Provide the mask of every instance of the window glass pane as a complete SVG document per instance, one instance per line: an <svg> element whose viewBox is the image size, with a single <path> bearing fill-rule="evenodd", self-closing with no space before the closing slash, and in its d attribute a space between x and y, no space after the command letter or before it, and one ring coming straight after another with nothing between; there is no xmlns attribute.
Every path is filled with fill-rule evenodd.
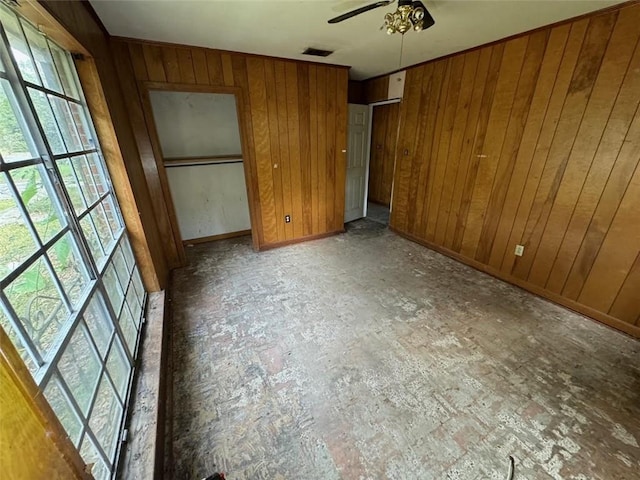
<svg viewBox="0 0 640 480"><path fill-rule="evenodd" d="M96 228L100 241L105 252L110 252L112 249L114 244L114 240L102 203L100 203L91 211L90 215L94 225Z"/></svg>
<svg viewBox="0 0 640 480"><path fill-rule="evenodd" d="M82 261L71 234L67 233L50 248L47 253L55 271L62 284L66 294L74 307L77 305L82 293L88 285L90 279L85 266Z"/></svg>
<svg viewBox="0 0 640 480"><path fill-rule="evenodd" d="M88 307L84 314L84 319L89 329L91 335L96 345L100 355L103 359L106 355L113 330L114 330L112 322L107 316L106 310L102 303L99 292L95 292L93 298L91 299Z"/></svg>
<svg viewBox="0 0 640 480"><path fill-rule="evenodd" d="M133 354L135 351L135 347L137 336L137 330L135 326L129 309L126 304L125 304L122 310L119 320L120 327L123 333L125 340L130 352Z"/></svg>
<svg viewBox="0 0 640 480"><path fill-rule="evenodd" d="M99 269L103 264L104 259L106 259L106 255L103 249L92 220L91 215L87 215L80 220L81 227L89 246L90 250L95 262L98 266Z"/></svg>
<svg viewBox="0 0 640 480"><path fill-rule="evenodd" d="M95 191L97 194L97 196L101 196L109 191L109 185L108 185L103 167L103 163L101 157L97 154L94 153L86 155L87 164L91 173L91 177L95 184Z"/></svg>
<svg viewBox="0 0 640 480"><path fill-rule="evenodd" d="M97 355L90 345L90 341L83 324L79 323L64 352L58 364L58 368L62 376L66 382L72 395L84 414L87 414L98 381L100 377L101 364Z"/></svg>
<svg viewBox="0 0 640 480"><path fill-rule="evenodd" d="M66 153L66 151L57 123L47 97L43 92L29 88L28 87L28 92L30 96L38 118L52 151L54 155Z"/></svg>
<svg viewBox="0 0 640 480"><path fill-rule="evenodd" d="M30 55L29 49L23 35L21 27L16 16L8 9L0 4L0 19L7 35L11 47L11 51L21 74L24 80L40 85L40 80Z"/></svg>
<svg viewBox="0 0 640 480"><path fill-rule="evenodd" d="M64 392L56 375L53 375L43 392L48 402L58 417L74 445L78 445L81 432L81 421L78 417L75 411Z"/></svg>
<svg viewBox="0 0 640 480"><path fill-rule="evenodd" d="M40 258L7 287L4 291L15 312L33 341L39 349L43 357L48 352L58 336L62 327L68 320L69 312L63 302L43 259Z"/></svg>
<svg viewBox="0 0 640 480"><path fill-rule="evenodd" d="M126 300L129 306L136 328L139 328L142 309L137 296L133 282L132 282L129 287L126 297Z"/></svg>
<svg viewBox="0 0 640 480"><path fill-rule="evenodd" d="M0 325L4 330L28 368L32 375L38 368L38 367L33 360L11 324L10 323L5 312L0 307Z"/></svg>
<svg viewBox="0 0 640 480"><path fill-rule="evenodd" d="M127 236L123 236L120 243L122 247L126 262L130 269L134 268L135 263L129 240L128 240Z"/></svg>
<svg viewBox="0 0 640 480"><path fill-rule="evenodd" d="M114 311L118 315L124 299L124 294L116 275L114 265L110 263L104 273L103 279L107 293Z"/></svg>
<svg viewBox="0 0 640 480"><path fill-rule="evenodd" d="M0 279L5 277L19 266L31 255L38 249L33 236L27 226L8 183L5 173L0 173Z"/></svg>
<svg viewBox="0 0 640 480"><path fill-rule="evenodd" d="M121 251L120 245L119 244L111 260L115 267L116 272L123 290L127 290L126 289L128 285L130 276L128 270L127 266Z"/></svg>
<svg viewBox="0 0 640 480"><path fill-rule="evenodd" d="M123 351L119 340L116 339L109 353L109 357L107 361L107 367L116 388L121 398L124 398L128 384L130 368L125 355Z"/></svg>
<svg viewBox="0 0 640 480"><path fill-rule="evenodd" d="M91 473L95 480L106 480L110 478L109 470L104 463L96 448L88 436L86 434L80 449L80 453L86 465L92 465Z"/></svg>
<svg viewBox="0 0 640 480"><path fill-rule="evenodd" d="M75 127L75 123L73 118L67 101L58 97L52 95L48 95L49 100L58 124L59 129L62 134L63 139L67 152L77 152L83 150L78 134Z"/></svg>
<svg viewBox="0 0 640 480"><path fill-rule="evenodd" d="M83 155L81 156L76 156L71 159L72 164L80 189L83 194L86 206L89 206L98 200L100 196L95 183L94 177L95 175L92 171L92 169L88 162L86 157Z"/></svg>
<svg viewBox="0 0 640 480"><path fill-rule="evenodd" d="M77 130L77 134L79 135L79 141L83 150L88 150L95 149L96 147L91 131L86 121L85 113L83 107L73 102L68 102L68 105Z"/></svg>
<svg viewBox="0 0 640 480"><path fill-rule="evenodd" d="M106 378L102 378L93 410L89 421L89 425L93 433L102 447L111 459L115 453L115 449L122 416L122 408L116 396L115 392Z"/></svg>
<svg viewBox="0 0 640 480"><path fill-rule="evenodd" d="M136 267L134 271L133 278L133 283L136 289L138 295L141 302L141 304L144 299L144 289L140 276L138 268Z"/></svg>
<svg viewBox="0 0 640 480"><path fill-rule="evenodd" d="M70 55L51 42L48 42L59 75L64 89L64 93L68 96L76 99L80 99L76 85L74 74L72 68Z"/></svg>
<svg viewBox="0 0 640 480"><path fill-rule="evenodd" d="M44 83L44 86L52 90L62 93L62 88L49 51L46 38L41 34L32 26L28 22L22 21L23 30L26 36L41 79Z"/></svg>
<svg viewBox="0 0 640 480"><path fill-rule="evenodd" d="M33 146L27 140L26 128L16 102L15 97L8 81L0 78L0 153L5 163L39 157Z"/></svg>
<svg viewBox="0 0 640 480"><path fill-rule="evenodd" d="M64 224L61 213L51 199L56 197L52 194L50 184L44 175L41 165L32 165L11 171L10 174L13 180L30 217L39 235L42 242L45 243L58 233Z"/></svg>
<svg viewBox="0 0 640 480"><path fill-rule="evenodd" d="M101 202L111 231L114 238L117 238L122 228L122 225L119 219L119 213L114 203L111 195L109 195Z"/></svg>
<svg viewBox="0 0 640 480"><path fill-rule="evenodd" d="M61 159L56 162L59 171L62 178L65 189L70 198L76 213L80 213L86 209L86 204L77 178L70 160L68 159Z"/></svg>

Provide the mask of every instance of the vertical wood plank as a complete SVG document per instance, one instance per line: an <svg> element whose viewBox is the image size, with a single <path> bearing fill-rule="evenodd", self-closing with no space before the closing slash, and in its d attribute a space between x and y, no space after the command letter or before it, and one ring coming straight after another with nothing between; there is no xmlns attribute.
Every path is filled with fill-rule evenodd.
<svg viewBox="0 0 640 480"><path fill-rule="evenodd" d="M372 120L372 129L371 150L369 170L369 180L368 199L371 201L384 204L384 197L382 193L383 174L385 153L385 141L386 139L388 115L389 111L386 105L382 105L373 108Z"/></svg>
<svg viewBox="0 0 640 480"><path fill-rule="evenodd" d="M279 238L275 222L276 215L275 208L275 192L272 169L271 138L269 124L269 115L267 103L267 88L265 78L265 71L264 60L256 57L248 57L247 62L247 71L251 112L251 120L253 125L254 135L253 139L255 146L255 159L257 174L260 179L259 186L259 196L262 219L263 234L265 243L272 243L277 242Z"/></svg>
<svg viewBox="0 0 640 480"><path fill-rule="evenodd" d="M348 94L348 71L344 69L336 69L337 78L336 93L336 130L336 138L335 143L336 155L335 170L336 168L335 186L336 190L335 199L335 221L333 229L340 230L344 228L345 197L346 179L346 162L348 110L347 102Z"/></svg>
<svg viewBox="0 0 640 480"><path fill-rule="evenodd" d="M232 62L231 55L224 52L221 56L222 69L224 85L227 86L234 86L234 80Z"/></svg>
<svg viewBox="0 0 640 480"><path fill-rule="evenodd" d="M254 248L259 248L264 242L264 238L262 222L262 206L260 203L260 180L257 174L254 135L248 77L246 58L237 55L233 60L234 77L237 85L240 89L237 100L240 104L239 116L238 121L245 127L241 130L243 147L245 178L249 204L254 208L250 208L250 217L252 232L252 237Z"/></svg>
<svg viewBox="0 0 640 480"><path fill-rule="evenodd" d="M336 166L336 116L337 112L336 107L336 94L337 80L335 68L328 68L326 80L327 89L326 102L326 166L324 174L326 178L326 224L325 231L330 231L334 229L335 222Z"/></svg>
<svg viewBox="0 0 640 480"><path fill-rule="evenodd" d="M174 83L181 83L181 78L178 61L176 49L169 47L163 47L162 50L162 56L163 64L165 71L167 82Z"/></svg>
<svg viewBox="0 0 640 480"><path fill-rule="evenodd" d="M209 50L207 50L206 55L207 66L209 77L209 84L213 86L220 86L224 85L224 80L223 76L221 55L217 52Z"/></svg>
<svg viewBox="0 0 640 480"><path fill-rule="evenodd" d="M320 233L326 231L327 225L327 180L326 176L328 151L327 148L327 133L326 129L327 125L326 119L327 115L327 73L328 67L318 66L316 70L317 80L316 79L317 99L317 169L316 174L318 178L318 209L317 213L319 226L316 233Z"/></svg>
<svg viewBox="0 0 640 480"><path fill-rule="evenodd" d="M312 219L312 186L311 169L312 165L311 156L312 150L310 142L311 118L311 112L310 101L311 91L309 81L309 66L305 64L297 64L298 94L299 134L301 178L302 200L302 216L303 236L310 236L313 230Z"/></svg>
<svg viewBox="0 0 640 480"><path fill-rule="evenodd" d="M149 79L149 77L144 57L144 53L141 44L129 44L128 47L129 55L133 69L134 74L134 78L141 81L145 81Z"/></svg>
<svg viewBox="0 0 640 480"><path fill-rule="evenodd" d="M268 59L264 59L265 78L265 83L267 95L266 101L267 105L271 152L271 173L273 180L273 185L275 204L275 216L270 221L275 223L277 234L277 241L283 241L287 240L284 219L285 211L284 213L285 198L283 186L283 165L288 159L283 158L282 147L279 136L278 105L276 97L275 65L276 61ZM224 54L223 56L223 66L224 64Z"/></svg>
<svg viewBox="0 0 640 480"><path fill-rule="evenodd" d="M276 218L276 222L282 222L284 227L284 239L288 240L294 238L293 234L294 230L292 223L285 223L284 215L292 216L292 197L291 166L289 145L288 119L285 63L282 61L275 61L274 66L275 90L273 90L274 96L276 101L275 105L277 109L277 123L278 139L280 158L279 167L282 189L282 213L281 218Z"/></svg>
<svg viewBox="0 0 640 480"><path fill-rule="evenodd" d="M427 132L423 135L420 135L421 141L418 148L418 152L421 157L420 167L418 175L418 191L416 195L415 207L416 211L414 221L410 226L415 235L421 236L425 235L429 215L427 201L429 188L432 182L434 163L432 152L437 151L438 139L436 134L438 122L438 106L441 101L442 86L446 68L446 63L441 61L434 64L431 72L426 72L423 77L421 110L427 113L426 118L422 118L420 124L420 132Z"/></svg>
<svg viewBox="0 0 640 480"><path fill-rule="evenodd" d="M304 235L303 230L304 219L303 216L303 195L300 137L301 117L298 105L298 70L296 64L292 62L285 63L286 89L287 119L287 128L289 148L291 190L293 238L299 238Z"/></svg>
<svg viewBox="0 0 640 480"><path fill-rule="evenodd" d="M191 50L192 54L193 68L194 70L196 83L202 85L209 85L209 76L206 57L205 50L199 48L195 48Z"/></svg>
<svg viewBox="0 0 640 480"><path fill-rule="evenodd" d="M162 57L162 51L160 47L148 44L142 44L142 51L148 76L148 80L158 82L166 82L166 77Z"/></svg>
<svg viewBox="0 0 640 480"><path fill-rule="evenodd" d="M394 179L393 206L390 221L391 225L402 230L406 229L408 220L411 173L413 164L412 159L417 153L415 149L415 141L417 130L423 68L416 68L407 72L408 81L405 85L403 101L400 108L399 135L396 150L396 169ZM393 129L393 125L387 128Z"/></svg>
<svg viewBox="0 0 640 480"><path fill-rule="evenodd" d="M315 65L309 65L309 84L310 106L310 165L311 195L312 203L311 207L312 227L311 234L317 234L320 230L320 202L318 166L318 132L319 116L318 93L318 67Z"/></svg>
<svg viewBox="0 0 640 480"><path fill-rule="evenodd" d="M196 84L194 67L192 57L192 50L189 48L178 48L177 51L178 63L180 74L181 83L188 84Z"/></svg>

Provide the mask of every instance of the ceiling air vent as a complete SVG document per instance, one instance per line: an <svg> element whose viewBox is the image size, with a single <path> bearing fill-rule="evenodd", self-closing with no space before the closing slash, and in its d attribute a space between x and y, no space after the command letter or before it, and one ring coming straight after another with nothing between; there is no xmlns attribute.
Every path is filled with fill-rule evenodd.
<svg viewBox="0 0 640 480"><path fill-rule="evenodd" d="M302 53L306 55L322 57L326 57L334 53L333 51L318 49L309 47L305 49Z"/></svg>

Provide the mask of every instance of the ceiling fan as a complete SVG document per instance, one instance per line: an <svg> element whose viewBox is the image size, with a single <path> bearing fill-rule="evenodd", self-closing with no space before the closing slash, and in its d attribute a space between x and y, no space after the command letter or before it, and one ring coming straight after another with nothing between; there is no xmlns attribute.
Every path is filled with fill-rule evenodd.
<svg viewBox="0 0 640 480"><path fill-rule="evenodd" d="M398 7L396 11L385 15L383 27L389 35L397 32L403 34L412 29L419 32L434 25L435 21L421 1L409 0L398 0ZM338 23L374 9L392 4L396 0L383 0L356 9L331 19L327 22L331 24Z"/></svg>

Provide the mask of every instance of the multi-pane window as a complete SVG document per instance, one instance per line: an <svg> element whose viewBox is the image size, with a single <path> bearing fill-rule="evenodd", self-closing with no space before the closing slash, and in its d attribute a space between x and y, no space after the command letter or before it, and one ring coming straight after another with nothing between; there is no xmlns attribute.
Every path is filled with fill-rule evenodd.
<svg viewBox="0 0 640 480"><path fill-rule="evenodd" d="M10 9L0 5L0 324L7 333L86 463L93 465L95 479L112 478L119 449L124 415L145 303L145 293L71 56Z"/></svg>

